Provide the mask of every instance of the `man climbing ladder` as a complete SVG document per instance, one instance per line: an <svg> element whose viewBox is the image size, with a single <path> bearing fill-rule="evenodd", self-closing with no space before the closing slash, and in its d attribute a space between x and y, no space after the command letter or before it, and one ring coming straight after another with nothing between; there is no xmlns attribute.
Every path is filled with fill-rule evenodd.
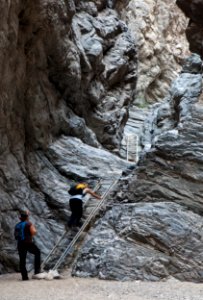
<svg viewBox="0 0 203 300"><path fill-rule="evenodd" d="M71 241L66 247L64 251L60 256L55 264L49 272L53 274L52 278L59 278L59 274L58 274L57 270L65 260L65 259L69 253L70 253L81 236L86 228L89 224L95 217L99 210L101 208L110 192L116 184L119 178L117 178L112 181L111 182L109 186L106 190L102 197L100 197L101 199L98 204L91 212L87 218L84 222L84 223ZM60 248L60 244L62 243L64 239L68 232L64 232L64 233L56 244L49 253L43 262L41 267L43 270L46 265L47 265L50 258L54 257L57 249Z"/></svg>
<svg viewBox="0 0 203 300"><path fill-rule="evenodd" d="M69 193L71 196L69 200L70 210L71 208L71 214L72 212L70 219L68 223L68 225L70 228L74 226L79 227L83 226L82 225L81 219L83 215L83 200L86 195L89 194L97 199L101 200L101 197L88 187L88 184L84 183L79 183L69 189Z"/></svg>

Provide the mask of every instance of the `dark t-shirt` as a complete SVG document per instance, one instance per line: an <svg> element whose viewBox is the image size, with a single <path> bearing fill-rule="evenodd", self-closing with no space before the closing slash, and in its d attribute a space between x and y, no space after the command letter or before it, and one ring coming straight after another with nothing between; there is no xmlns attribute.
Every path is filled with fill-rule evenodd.
<svg viewBox="0 0 203 300"><path fill-rule="evenodd" d="M31 222L27 221L27 223L25 227L25 240L23 241L28 242L32 242L32 237L30 232L30 228L32 224Z"/></svg>

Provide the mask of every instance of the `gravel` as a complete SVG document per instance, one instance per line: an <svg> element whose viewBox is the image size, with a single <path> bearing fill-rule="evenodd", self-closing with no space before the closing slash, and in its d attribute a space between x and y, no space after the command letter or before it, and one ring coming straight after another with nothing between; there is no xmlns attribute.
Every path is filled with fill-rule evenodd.
<svg viewBox="0 0 203 300"><path fill-rule="evenodd" d="M201 300L203 296L203 284L200 284L188 282L181 282L174 279L170 279L162 282L147 282L135 281L127 282L107 281L90 278L81 278L71 277L69 273L65 273L63 279L45 280L37 280L21 281L19 274L0 275L0 300L81 300L104 300L108 299L115 300L154 300L152 299L161 300Z"/></svg>

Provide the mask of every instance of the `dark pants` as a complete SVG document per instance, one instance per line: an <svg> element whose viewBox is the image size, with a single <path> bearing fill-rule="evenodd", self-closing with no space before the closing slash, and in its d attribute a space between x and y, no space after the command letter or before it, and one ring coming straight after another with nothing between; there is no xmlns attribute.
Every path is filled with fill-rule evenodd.
<svg viewBox="0 0 203 300"><path fill-rule="evenodd" d="M83 213L83 204L82 200L76 198L74 199L70 199L69 203L70 207L72 213L68 224L70 226L68 227L77 226L81 226L81 221L80 221L82 217Z"/></svg>
<svg viewBox="0 0 203 300"><path fill-rule="evenodd" d="M28 243L24 242L18 242L18 250L20 261L20 270L22 277L23 281L24 280L28 279L28 275L26 267L26 261L27 251L35 256L34 261L34 273L36 274L40 273L40 268L41 260L40 256L41 256L39 248L32 242Z"/></svg>

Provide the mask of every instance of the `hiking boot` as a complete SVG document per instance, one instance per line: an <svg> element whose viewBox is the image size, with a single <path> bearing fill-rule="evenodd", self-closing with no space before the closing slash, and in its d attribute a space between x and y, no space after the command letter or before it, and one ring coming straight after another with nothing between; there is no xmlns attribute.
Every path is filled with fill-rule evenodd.
<svg viewBox="0 0 203 300"><path fill-rule="evenodd" d="M45 272L41 272L43 273L34 274L32 277L32 279L45 279L47 275L47 273Z"/></svg>
<svg viewBox="0 0 203 300"><path fill-rule="evenodd" d="M22 278L22 281L26 281L30 279L27 277L24 278Z"/></svg>

